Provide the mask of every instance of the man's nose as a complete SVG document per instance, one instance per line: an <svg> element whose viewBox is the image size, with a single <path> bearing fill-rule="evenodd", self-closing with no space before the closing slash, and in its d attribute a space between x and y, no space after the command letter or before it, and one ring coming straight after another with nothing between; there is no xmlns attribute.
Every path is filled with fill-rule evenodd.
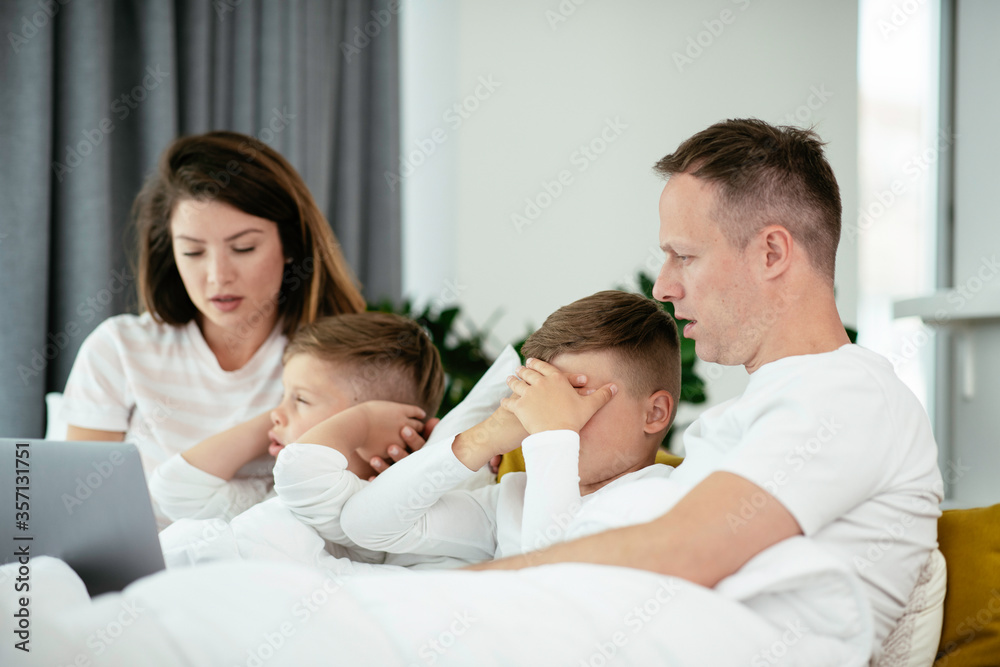
<svg viewBox="0 0 1000 667"><path fill-rule="evenodd" d="M668 259L663 265L654 284L652 292L655 299L659 301L675 301L679 299L683 296L683 291L680 284L670 266Z"/></svg>

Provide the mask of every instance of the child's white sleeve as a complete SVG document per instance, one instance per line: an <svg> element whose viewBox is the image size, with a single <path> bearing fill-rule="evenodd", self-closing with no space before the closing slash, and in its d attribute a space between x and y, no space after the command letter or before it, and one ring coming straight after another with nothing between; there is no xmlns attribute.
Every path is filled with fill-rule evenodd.
<svg viewBox="0 0 1000 667"><path fill-rule="evenodd" d="M457 459L452 450L452 438L424 448L394 464L349 501L344 511L343 527L348 536L361 547L394 553L406 553L433 556L447 556L474 562L492 559L497 550L496 516L500 485L494 484L472 490L454 489L475 474Z"/></svg>
<svg viewBox="0 0 1000 667"><path fill-rule="evenodd" d="M271 482L265 478L245 478L225 480L202 470L187 462L180 454L175 454L155 469L149 480L150 495L162 513L171 520L220 518L228 521L266 498L270 492Z"/></svg>
<svg viewBox="0 0 1000 667"><path fill-rule="evenodd" d="M347 470L348 461L342 453L329 447L313 444L296 443L286 446L278 455L274 469L275 491L285 506L303 523L315 529L320 536L329 541L343 546L352 547L356 544L348 538L341 526L342 512L347 501L368 484Z"/></svg>
<svg viewBox="0 0 1000 667"><path fill-rule="evenodd" d="M528 437L521 443L527 473L522 524L521 544L524 552L535 551L566 539L566 530L580 512L582 502L579 486L579 434L569 430L543 431Z"/></svg>

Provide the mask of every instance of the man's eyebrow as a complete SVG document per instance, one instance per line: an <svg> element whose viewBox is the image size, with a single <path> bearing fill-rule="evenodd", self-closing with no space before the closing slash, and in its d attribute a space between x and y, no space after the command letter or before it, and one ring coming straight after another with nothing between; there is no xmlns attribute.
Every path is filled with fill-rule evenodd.
<svg viewBox="0 0 1000 667"><path fill-rule="evenodd" d="M680 254L690 254L694 251L692 245L687 245L683 243L674 244L670 242L665 242L660 245L660 249L667 254L673 253Z"/></svg>

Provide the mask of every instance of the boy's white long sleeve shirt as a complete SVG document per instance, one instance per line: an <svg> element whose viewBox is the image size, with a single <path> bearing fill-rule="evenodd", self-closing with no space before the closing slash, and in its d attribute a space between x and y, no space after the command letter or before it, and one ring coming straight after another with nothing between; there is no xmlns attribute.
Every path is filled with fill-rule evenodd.
<svg viewBox="0 0 1000 667"><path fill-rule="evenodd" d="M187 461L179 454L175 454L155 469L149 478L149 488L151 496L160 513L172 521L183 519L210 519L219 518L228 521L260 502L274 495L271 477L237 478L226 480L198 468Z"/></svg>
<svg viewBox="0 0 1000 667"><path fill-rule="evenodd" d="M360 546L384 552L454 557L472 561L484 561L539 549L556 542L617 526L652 519L661 509L647 510L642 503L621 502L632 483L645 478L666 478L673 469L662 465L653 465L621 477L592 494L581 498L579 487L579 436L575 431L546 431L527 437L521 445L528 473L508 473L499 484L471 490L455 489L474 474L453 455L452 439L427 447L397 463L352 497L345 507L340 521L347 537ZM615 507L626 511L590 511L603 505L598 499L616 497Z"/></svg>
<svg viewBox="0 0 1000 667"><path fill-rule="evenodd" d="M293 443L284 448L278 455L274 470L274 489L283 506L299 521L315 530L327 543L327 552L339 557L347 557L354 561L388 564L416 569L453 567L465 564L468 560L449 557L434 558L406 553L387 553L381 549L371 549L357 543L346 534L342 526L343 511L349 500L371 484L347 470L348 461L342 453L329 447L305 443Z"/></svg>

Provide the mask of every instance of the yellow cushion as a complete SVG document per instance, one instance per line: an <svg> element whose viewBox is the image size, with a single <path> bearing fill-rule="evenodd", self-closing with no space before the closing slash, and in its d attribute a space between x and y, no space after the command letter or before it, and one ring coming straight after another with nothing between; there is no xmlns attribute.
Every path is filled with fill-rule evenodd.
<svg viewBox="0 0 1000 667"><path fill-rule="evenodd" d="M941 640L935 667L962 667L1000 664L1000 503L990 507L945 511L939 521L938 528L940 549L947 562L947 591L944 603L944 619Z"/></svg>
<svg viewBox="0 0 1000 667"><path fill-rule="evenodd" d="M518 448L503 456L497 477L498 481L508 472L512 472L525 471L525 464L522 451ZM674 467L678 466L683 460L683 458L669 453L665 450L659 449L656 455L656 463L660 463Z"/></svg>

